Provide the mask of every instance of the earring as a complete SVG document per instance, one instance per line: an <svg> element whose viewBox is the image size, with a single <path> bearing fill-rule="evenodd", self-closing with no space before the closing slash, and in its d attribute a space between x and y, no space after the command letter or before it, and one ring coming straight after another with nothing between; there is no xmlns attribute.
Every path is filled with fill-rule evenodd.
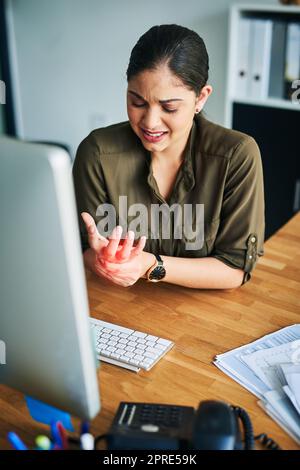
<svg viewBox="0 0 300 470"><path fill-rule="evenodd" d="M201 111L198 109L196 109L195 112L197 114Z"/></svg>

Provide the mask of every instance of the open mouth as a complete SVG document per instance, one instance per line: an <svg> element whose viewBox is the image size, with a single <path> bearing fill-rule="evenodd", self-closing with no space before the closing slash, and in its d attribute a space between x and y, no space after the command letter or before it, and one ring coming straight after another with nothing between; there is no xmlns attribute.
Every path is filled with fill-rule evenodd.
<svg viewBox="0 0 300 470"><path fill-rule="evenodd" d="M146 140L150 142L157 142L163 139L168 132L169 131L163 131L151 132L141 128L143 135Z"/></svg>

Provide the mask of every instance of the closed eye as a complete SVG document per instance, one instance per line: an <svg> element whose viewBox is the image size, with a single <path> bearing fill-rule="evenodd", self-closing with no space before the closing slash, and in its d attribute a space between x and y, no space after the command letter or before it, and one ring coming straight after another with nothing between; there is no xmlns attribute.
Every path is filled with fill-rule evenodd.
<svg viewBox="0 0 300 470"><path fill-rule="evenodd" d="M145 102L144 104L140 104L132 103L133 106L139 108L140 108L145 106Z"/></svg>
<svg viewBox="0 0 300 470"><path fill-rule="evenodd" d="M171 109L164 107L162 107L163 111L167 112L168 113L173 113L177 112L177 109ZM141 104L133 103L132 104L133 106L137 108L141 108L146 106L146 103Z"/></svg>

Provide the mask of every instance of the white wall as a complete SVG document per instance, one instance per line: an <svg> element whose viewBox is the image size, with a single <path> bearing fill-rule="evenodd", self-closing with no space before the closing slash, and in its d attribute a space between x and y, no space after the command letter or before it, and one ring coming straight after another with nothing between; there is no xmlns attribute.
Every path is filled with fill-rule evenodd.
<svg viewBox="0 0 300 470"><path fill-rule="evenodd" d="M12 3L21 99L22 120L24 124L23 136L29 139L52 140L64 142L70 145L73 155L80 141L94 128L127 119L125 101L126 79L125 75L131 49L141 35L154 24L173 23L181 24L197 31L205 40L210 58L210 82L215 90L207 105L206 110L208 117L219 123L224 124L225 87L227 52L227 25L229 6L233 3L260 4L259 0L233 2L229 0L151 0L60 0L11 0ZM277 3L277 0L264 0L265 3Z"/></svg>

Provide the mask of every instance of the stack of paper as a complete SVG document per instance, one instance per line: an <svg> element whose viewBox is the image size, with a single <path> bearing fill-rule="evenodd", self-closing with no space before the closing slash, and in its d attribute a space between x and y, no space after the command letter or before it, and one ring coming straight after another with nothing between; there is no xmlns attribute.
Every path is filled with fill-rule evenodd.
<svg viewBox="0 0 300 470"><path fill-rule="evenodd" d="M300 445L300 324L290 326L257 340L250 344L216 356L214 364L220 369L254 394L260 399L259 405Z"/></svg>

